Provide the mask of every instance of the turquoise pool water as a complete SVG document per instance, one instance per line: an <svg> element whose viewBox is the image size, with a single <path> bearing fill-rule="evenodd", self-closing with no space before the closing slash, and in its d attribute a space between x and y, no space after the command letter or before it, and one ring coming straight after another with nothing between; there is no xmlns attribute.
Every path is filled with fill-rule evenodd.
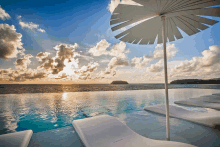
<svg viewBox="0 0 220 147"><path fill-rule="evenodd" d="M86 118L86 117L90 117L104 113L114 116L119 116L123 122L123 115L128 115L133 113L142 111L145 106L155 105L164 103L164 90L160 90L146 90L124 91L114 91L92 92L77 92L55 93L46 93L24 94L8 94L0 95L0 134L4 134L12 132L24 130L31 129L35 132L39 132L63 127L67 126L71 126L71 123L73 120ZM214 93L219 93L220 90L208 89L170 89L169 92L169 96L170 104L174 104L174 100L179 100L186 99L192 97L196 97L204 95L208 95ZM209 109L200 108L184 107L193 111L214 111ZM155 121L153 117L149 119L152 124ZM141 113L149 113L145 111Z"/></svg>

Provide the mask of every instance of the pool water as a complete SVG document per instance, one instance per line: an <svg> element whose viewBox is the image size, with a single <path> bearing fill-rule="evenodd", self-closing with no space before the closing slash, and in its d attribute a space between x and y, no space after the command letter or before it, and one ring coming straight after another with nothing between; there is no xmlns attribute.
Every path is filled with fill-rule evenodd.
<svg viewBox="0 0 220 147"><path fill-rule="evenodd" d="M124 91L113 91L91 92L77 92L55 93L44 93L22 94L4 94L0 95L0 134L4 134L17 131L31 129L35 132L40 132L60 128L67 126L71 126L72 120L81 119L88 117L92 117L104 113L109 115L118 117L122 122L126 123L126 116L130 115L129 119L136 116L131 114L140 113L149 123L161 125L163 124L156 114L151 114L143 110L144 107L160 104L164 104L164 98L165 96L163 88L159 90L146 90ZM169 101L171 105L175 105L174 101L205 95L209 95L213 93L220 93L220 90L212 89L171 89L169 92ZM192 111L199 111L203 112L208 111L217 111L210 109L203 108L183 107ZM134 129L141 131L141 122L136 118L133 124L137 125ZM178 119L173 119L170 121L178 127ZM161 131L157 130L158 134Z"/></svg>

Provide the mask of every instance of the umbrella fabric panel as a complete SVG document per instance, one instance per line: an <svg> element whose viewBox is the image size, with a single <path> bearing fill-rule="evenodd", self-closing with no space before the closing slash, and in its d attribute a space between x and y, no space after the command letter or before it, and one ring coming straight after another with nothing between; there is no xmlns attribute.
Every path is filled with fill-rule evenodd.
<svg viewBox="0 0 220 147"><path fill-rule="evenodd" d="M200 1L196 0L187 1L189 2L181 0L182 2L183 3L179 3L177 6L173 7L172 7L166 11L170 12L181 11L182 11L194 9L198 9L201 8L199 9L206 7L208 7L220 4L220 1L216 1L204 0Z"/></svg>
<svg viewBox="0 0 220 147"><path fill-rule="evenodd" d="M183 20L179 17L174 17L172 18L175 24L182 30L189 35L189 36L197 33L200 32L200 31L193 26L191 25L187 22Z"/></svg>
<svg viewBox="0 0 220 147"><path fill-rule="evenodd" d="M207 18L202 17L193 15L192 14L190 15L183 15L183 17L189 18L198 22L203 23L209 25L213 25L217 23L218 23L218 21L209 19Z"/></svg>
<svg viewBox="0 0 220 147"><path fill-rule="evenodd" d="M128 37L125 39L129 39L128 38L132 40L135 40L136 38L140 38L144 39L139 43L143 43L143 42L147 44L150 40L152 43L152 39L154 43L154 41L159 32L160 28L162 27L161 18L157 17L156 18L152 18L151 21L146 21L133 27L132 28L127 30L123 32L118 35L117 34L117 38L121 37L126 34L128 34L119 40L122 40L123 42L123 38L126 37ZM151 26L149 27L144 27L146 26Z"/></svg>

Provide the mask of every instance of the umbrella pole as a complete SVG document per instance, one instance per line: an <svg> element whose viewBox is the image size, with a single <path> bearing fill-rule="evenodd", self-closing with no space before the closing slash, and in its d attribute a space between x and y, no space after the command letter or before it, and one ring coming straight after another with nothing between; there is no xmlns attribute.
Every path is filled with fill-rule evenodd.
<svg viewBox="0 0 220 147"><path fill-rule="evenodd" d="M169 106L168 91L168 85L167 70L167 62L166 47L166 38L167 38L165 34L166 34L165 31L165 18L166 20L165 16L161 16L162 21L163 25L162 34L163 41L164 57L164 65L165 81L165 93L166 97L165 101L166 107L166 134L167 140L170 140L170 130L169 115Z"/></svg>

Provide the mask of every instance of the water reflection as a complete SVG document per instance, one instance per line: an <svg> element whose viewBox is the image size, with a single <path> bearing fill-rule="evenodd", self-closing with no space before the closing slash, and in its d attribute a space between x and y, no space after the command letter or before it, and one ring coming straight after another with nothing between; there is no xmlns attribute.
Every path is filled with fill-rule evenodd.
<svg viewBox="0 0 220 147"><path fill-rule="evenodd" d="M142 115L146 115L147 119L150 116L152 123L158 122L161 126L165 125L163 117L158 117L152 120L152 116L142 110L146 106L155 105L164 103L164 89L160 90L152 90L130 91L117 91L95 92L75 92L53 93L46 93L24 94L10 94L0 95L0 134L29 129L31 129L35 132L39 132L66 126L70 126L73 120L96 116L97 115L105 113L109 115L116 116L125 123L128 118L129 114L134 113L139 113L139 111L143 111ZM170 89L169 94L170 104L176 105L174 103L175 100L180 100L203 95L207 95L213 93L219 93L219 90L207 89L203 90L199 89ZM200 111L204 112L209 111L214 111L211 109L197 108L187 107L183 107L194 111ZM174 127L180 125L178 121L174 121L170 120Z"/></svg>

